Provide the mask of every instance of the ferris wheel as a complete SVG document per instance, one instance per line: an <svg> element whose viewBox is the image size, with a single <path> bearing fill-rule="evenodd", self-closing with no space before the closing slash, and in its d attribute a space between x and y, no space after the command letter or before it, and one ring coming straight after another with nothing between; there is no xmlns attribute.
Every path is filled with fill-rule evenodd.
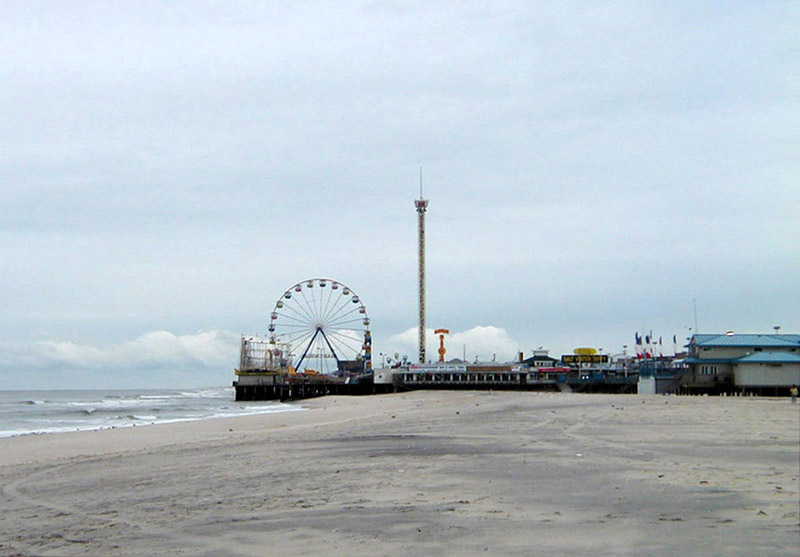
<svg viewBox="0 0 800 557"><path fill-rule="evenodd" d="M330 279L316 278L302 281L287 289L276 303L271 315L269 327L271 344L286 344L290 346L293 358L298 358L293 366L297 371L312 370L323 373L367 372L371 370L371 336L366 308L359 297L348 287L341 283Z"/></svg>

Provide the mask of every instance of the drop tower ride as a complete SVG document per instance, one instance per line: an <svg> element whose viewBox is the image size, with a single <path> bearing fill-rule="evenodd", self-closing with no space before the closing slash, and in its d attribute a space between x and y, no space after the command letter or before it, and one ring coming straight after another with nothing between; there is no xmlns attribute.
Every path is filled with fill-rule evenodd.
<svg viewBox="0 0 800 557"><path fill-rule="evenodd" d="M425 316L425 215L429 201L423 198L422 181L422 170L420 167L420 198L415 201L415 205L418 216L418 246L419 270L419 364L426 364Z"/></svg>

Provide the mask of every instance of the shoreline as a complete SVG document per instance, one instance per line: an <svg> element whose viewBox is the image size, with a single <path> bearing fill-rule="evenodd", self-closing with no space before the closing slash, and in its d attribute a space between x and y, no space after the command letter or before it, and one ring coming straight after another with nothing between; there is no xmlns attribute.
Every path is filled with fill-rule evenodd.
<svg viewBox="0 0 800 557"><path fill-rule="evenodd" d="M234 389L230 387L206 388L196 389L159 389L96 390L0 392L0 438L45 434L55 434L146 426L151 425L241 416L280 411L294 411L295 407L276 401L267 401L245 404L235 401Z"/></svg>
<svg viewBox="0 0 800 557"><path fill-rule="evenodd" d="M764 552L774 555L794 555L800 530L800 407L782 399L526 393L479 391L416 391L402 394L308 399L295 403L305 410L81 432L0 438L0 480L5 511L0 530L0 554L168 555L182 550L191 554L261 555L269 546L291 555L340 554L529 554L543 551L564 554L732 554Z"/></svg>
<svg viewBox="0 0 800 557"><path fill-rule="evenodd" d="M259 415L303 410L303 408L290 408L269 410L263 411L231 415L216 415L200 417L164 419L156 421L150 421L144 420L140 423L134 423L115 425L110 426L106 425L100 425L72 428L72 427L55 430L46 430L18 432L12 431L0 431L0 439L18 438L32 436L55 435L101 431L110 430L118 430L137 427L144 428L153 426L166 425L189 422L201 422L207 420L222 420L243 417L255 416ZM284 402L279 404L290 406L290 404Z"/></svg>

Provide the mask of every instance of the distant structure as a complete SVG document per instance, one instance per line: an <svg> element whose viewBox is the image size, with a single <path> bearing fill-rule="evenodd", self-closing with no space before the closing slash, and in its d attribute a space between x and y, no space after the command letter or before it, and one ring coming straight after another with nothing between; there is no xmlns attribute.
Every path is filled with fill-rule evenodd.
<svg viewBox="0 0 800 557"><path fill-rule="evenodd" d="M426 360L425 317L425 215L429 201L423 198L422 179L422 168L420 168L420 198L415 201L415 205L418 216L418 242L419 264L419 364L425 364Z"/></svg>
<svg viewBox="0 0 800 557"><path fill-rule="evenodd" d="M449 334L450 330L441 328L443 329L436 329L434 334L439 335L440 344L438 350L439 358L439 362L444 364L445 360L446 349L444 343L444 338L446 334Z"/></svg>
<svg viewBox="0 0 800 557"><path fill-rule="evenodd" d="M733 393L752 394L763 396L786 396L791 386L800 384L800 334L741 334L730 331L724 334L693 334L688 346L688 357L684 360L689 369L688 375L682 377L679 392L690 394L704 393L711 394Z"/></svg>

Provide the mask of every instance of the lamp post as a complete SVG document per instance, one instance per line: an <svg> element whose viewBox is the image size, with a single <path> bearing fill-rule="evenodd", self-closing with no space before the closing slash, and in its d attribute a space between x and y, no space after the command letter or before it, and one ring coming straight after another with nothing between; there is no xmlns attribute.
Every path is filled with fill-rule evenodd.
<svg viewBox="0 0 800 557"><path fill-rule="evenodd" d="M626 344L624 345L623 346L623 368L624 376L627 377L627 353L626 353L628 345Z"/></svg>

